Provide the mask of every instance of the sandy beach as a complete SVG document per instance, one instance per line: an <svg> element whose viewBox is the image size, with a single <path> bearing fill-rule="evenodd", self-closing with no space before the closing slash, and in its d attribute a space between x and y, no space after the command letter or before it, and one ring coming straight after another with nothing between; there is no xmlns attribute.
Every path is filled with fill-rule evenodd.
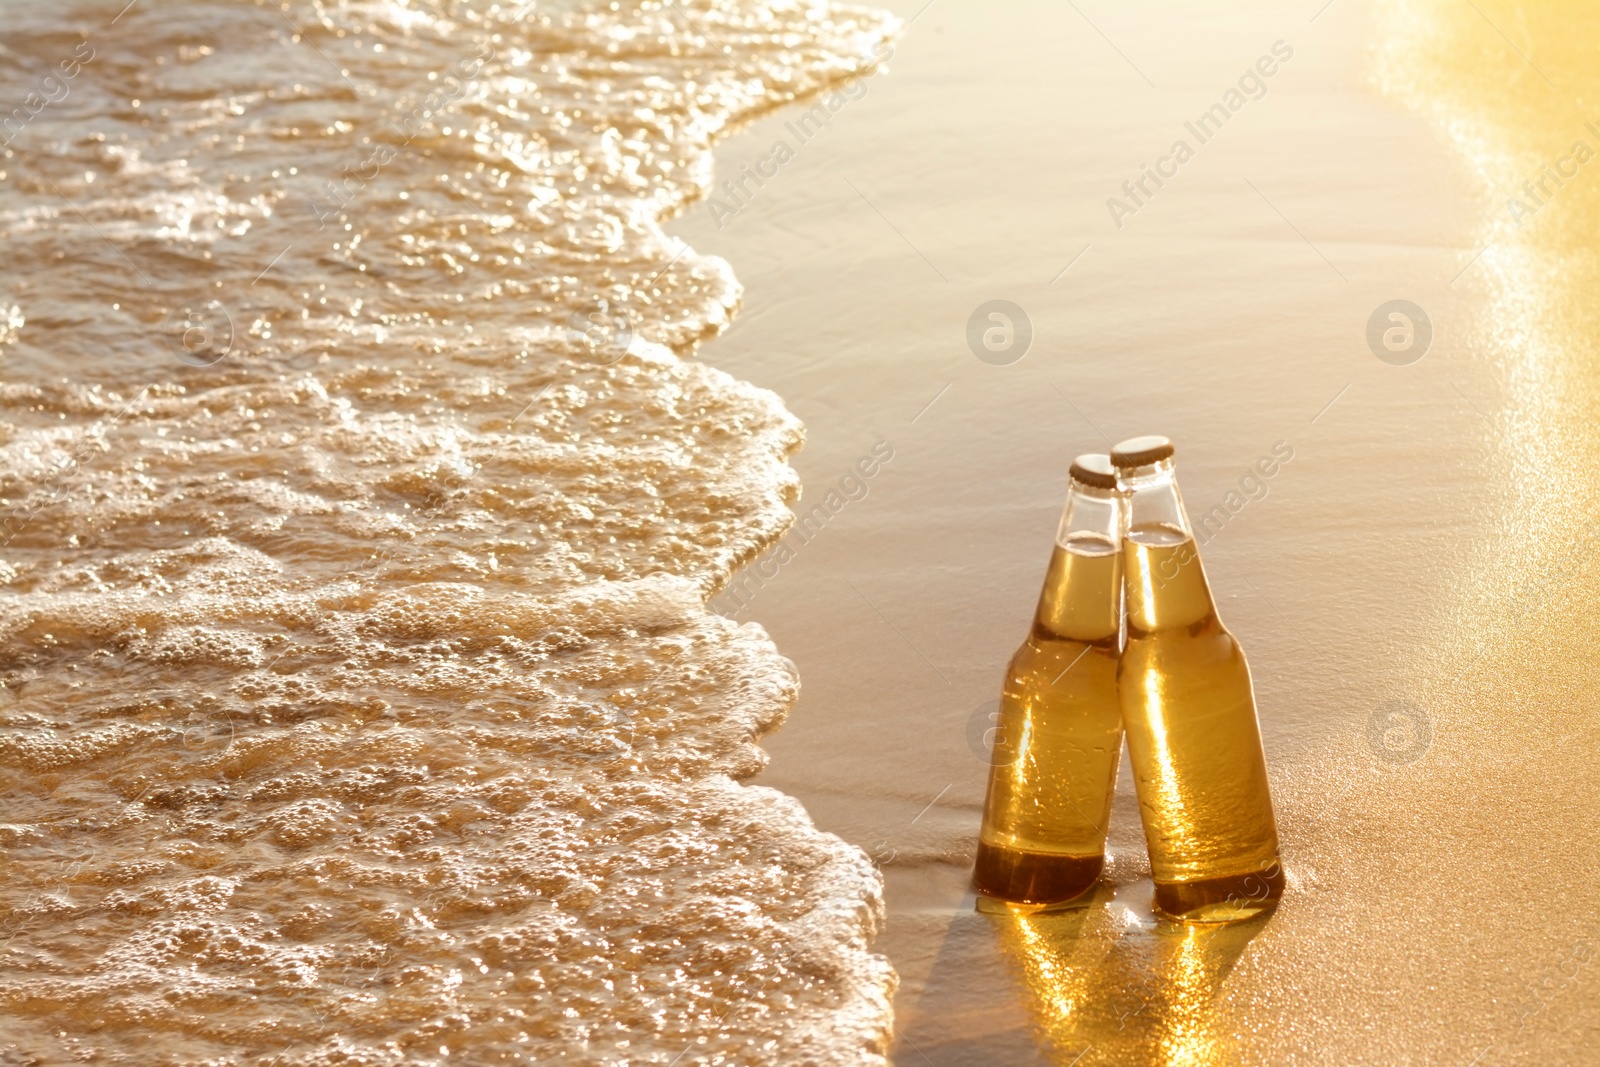
<svg viewBox="0 0 1600 1067"><path fill-rule="evenodd" d="M1239 4L1222 14L1036 2L995 7L939 0L893 6L909 23L888 64L805 141L780 112L718 147L719 177L793 151L731 216L696 204L670 230L730 260L746 287L743 310L701 357L778 393L807 426L798 514L840 493L724 610L761 623L799 667L803 692L759 780L800 798L818 822L871 854L887 878L888 927L878 944L898 970L896 1063L1577 1063L1600 1023L1588 959L1600 910L1591 867L1599 780L1588 756L1597 658L1585 636L1590 577L1592 336L1579 283L1592 271L1595 194L1585 171L1519 229L1504 201L1584 136L1579 40L1593 42L1593 20L1496 5ZM1136 810L1124 765L1102 895L1074 917L1007 922L976 914L966 882L986 779L981 737L1005 660L1024 635L1073 455L1140 432L1171 435L1191 515L1223 509L1202 549L1223 616L1251 658L1290 886L1270 920L1211 940L1155 923ZM968 316L989 300L1012 301L1032 324L1031 347L1007 366L981 361L967 343ZM1423 308L1432 338L1397 352L1368 342L1369 319L1396 299ZM1236 88L1245 99L1220 128L1192 125ZM870 480L843 482L880 441L894 452ZM1293 453L1261 486L1240 479L1276 448ZM1133 199L1124 187L1160 165L1169 177Z"/></svg>

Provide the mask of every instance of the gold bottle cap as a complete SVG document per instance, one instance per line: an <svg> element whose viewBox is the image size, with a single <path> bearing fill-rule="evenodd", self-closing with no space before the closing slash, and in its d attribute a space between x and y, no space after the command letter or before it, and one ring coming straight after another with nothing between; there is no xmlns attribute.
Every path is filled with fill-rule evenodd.
<svg viewBox="0 0 1600 1067"><path fill-rule="evenodd" d="M1095 488L1109 490L1117 488L1116 472L1109 457L1104 454L1085 454L1074 458L1070 468L1070 475L1073 480L1083 485Z"/></svg>
<svg viewBox="0 0 1600 1067"><path fill-rule="evenodd" d="M1110 453L1110 460L1117 468L1126 469L1142 467L1175 456L1175 447L1168 437L1154 435L1130 438L1116 445Z"/></svg>

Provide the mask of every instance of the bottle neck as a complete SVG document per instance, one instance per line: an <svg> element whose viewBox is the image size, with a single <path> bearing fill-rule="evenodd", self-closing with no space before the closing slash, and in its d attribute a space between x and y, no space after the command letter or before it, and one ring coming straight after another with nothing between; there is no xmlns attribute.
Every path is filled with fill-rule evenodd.
<svg viewBox="0 0 1600 1067"><path fill-rule="evenodd" d="M1122 630L1122 562L1120 549L1123 503L1117 491L1085 487L1073 482L1064 508L1052 556L1036 610L1035 635L1051 639L1063 639L1094 643L1119 643Z"/></svg>
<svg viewBox="0 0 1600 1067"><path fill-rule="evenodd" d="M1215 615L1215 606L1199 556L1192 530L1177 486L1171 460L1165 460L1121 474L1125 505L1122 541L1127 594L1127 614L1130 636L1191 627Z"/></svg>

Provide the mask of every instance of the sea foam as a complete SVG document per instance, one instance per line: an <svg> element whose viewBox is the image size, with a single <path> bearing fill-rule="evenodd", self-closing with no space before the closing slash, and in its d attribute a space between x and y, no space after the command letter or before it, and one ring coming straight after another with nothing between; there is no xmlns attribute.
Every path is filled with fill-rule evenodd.
<svg viewBox="0 0 1600 1067"><path fill-rule="evenodd" d="M9 266L0 289L0 580L0 786L7 798L0 905L0 1059L181 1064L623 1063L882 1064L893 974L868 945L882 912L879 875L860 851L816 829L794 799L741 784L765 759L755 741L788 713L799 680L762 630L708 613L704 599L786 528L800 426L775 397L691 358L732 316L741 292L727 264L670 241L660 221L706 190L712 140L735 120L863 70L894 21L874 12L783 0L590 6L428 2L274 6L179 0L161 4L8 7L0 100L26 93L42 64L88 40L95 56L4 151L0 216Z"/></svg>

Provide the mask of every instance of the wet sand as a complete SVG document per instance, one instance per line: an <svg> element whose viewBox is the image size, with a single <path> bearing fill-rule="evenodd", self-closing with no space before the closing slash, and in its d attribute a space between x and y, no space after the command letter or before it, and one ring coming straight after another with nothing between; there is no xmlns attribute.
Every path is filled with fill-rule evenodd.
<svg viewBox="0 0 1600 1067"><path fill-rule="evenodd" d="M1506 5L1241 4L1225 13L921 0L889 7L911 22L888 67L802 141L791 109L763 119L719 147L718 175L777 171L726 211L699 204L671 226L701 251L727 256L746 288L743 310L701 358L779 394L807 426L799 509L826 508L724 611L760 622L799 667L804 691L758 780L800 798L819 824L867 850L887 879L888 925L878 944L899 971L897 1063L1573 1063L1596 1041L1596 846L1592 636L1594 468L1593 237L1600 202L1588 168L1516 227L1505 200L1583 136L1595 23L1559 4L1536 16ZM1203 552L1222 615L1250 655L1291 887L1267 921L1208 935L1156 924L1130 781L1119 784L1107 877L1090 908L1050 919L1004 921L974 914L966 880L986 776L981 738L1007 656L1024 636L1073 455L1148 431L1172 435L1191 513L1224 508ZM998 298L1024 308L1034 336L1025 357L1002 367L978 360L964 336L973 309ZM1366 336L1373 311L1396 298L1419 304L1433 325L1428 350L1375 353ZM1187 129L1281 41L1294 51L1203 145ZM1194 153L1119 226L1106 202L1182 138ZM1282 441L1294 454L1259 492L1240 479ZM893 458L857 468L884 441Z"/></svg>

